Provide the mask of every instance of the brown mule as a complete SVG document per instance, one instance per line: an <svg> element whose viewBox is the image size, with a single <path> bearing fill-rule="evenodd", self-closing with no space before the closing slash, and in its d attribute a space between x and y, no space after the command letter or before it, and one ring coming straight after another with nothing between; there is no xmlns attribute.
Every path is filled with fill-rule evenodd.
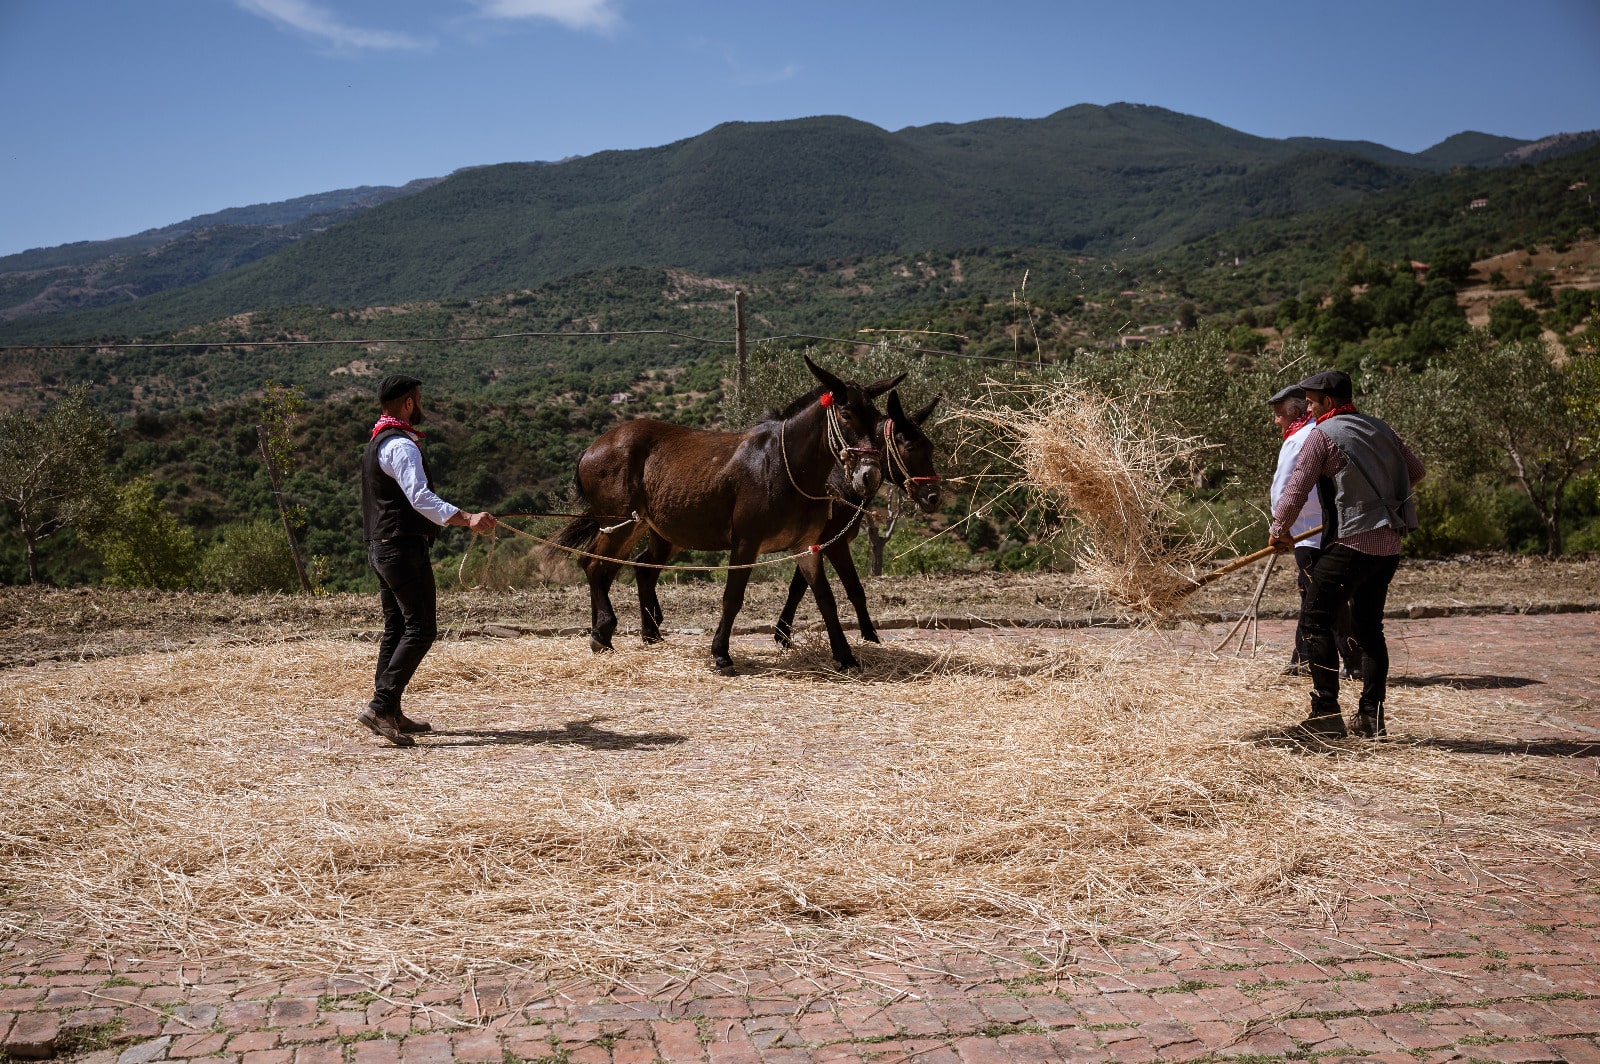
<svg viewBox="0 0 1600 1064"><path fill-rule="evenodd" d="M871 497L881 480L883 456L874 439L881 416L871 401L897 384L899 378L869 386L843 381L806 358L806 365L822 386L778 415L740 433L695 429L647 419L631 420L599 437L579 458L575 478L576 492L590 515L572 520L554 536L557 544L603 556L582 559L591 597L591 647L597 652L608 650L618 622L608 592L628 553L648 534L649 541L637 560L662 565L680 550L730 551L729 566L746 566L764 552L795 552L817 544L835 506L827 487L835 469L842 469L847 487L860 498ZM717 669L732 675L729 640L751 574L748 567L728 570L719 623L711 643ZM660 571L644 567L636 570L645 643L659 642L662 613L656 591ZM854 657L842 636L832 649L840 667L855 667ZM814 552L800 563L814 587L822 559ZM830 590L819 593L818 606L838 619ZM628 515L625 520L597 515Z"/></svg>
<svg viewBox="0 0 1600 1064"><path fill-rule="evenodd" d="M905 492L924 513L936 511L940 498L940 479L934 468L932 443L920 428L941 400L937 395L920 409L907 415L896 391L890 391L878 436L885 443L884 480ZM864 588L850 548L861 529L860 512L851 507L840 507L822 532L823 556L831 562L855 610L862 639L873 642L880 641L867 607ZM809 582L797 565L785 603L775 627L774 637L780 646L790 647L795 614ZM837 471L829 486L860 506L870 505L872 498L853 498ZM819 580L826 585L826 572L819 569Z"/></svg>

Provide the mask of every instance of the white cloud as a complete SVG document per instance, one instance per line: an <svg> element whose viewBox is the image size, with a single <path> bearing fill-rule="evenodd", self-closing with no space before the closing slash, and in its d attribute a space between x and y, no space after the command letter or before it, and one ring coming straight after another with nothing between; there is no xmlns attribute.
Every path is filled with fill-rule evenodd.
<svg viewBox="0 0 1600 1064"><path fill-rule="evenodd" d="M620 26L621 18L613 0L473 0L482 14L489 17L504 19L547 19L573 30L590 30L608 32Z"/></svg>
<svg viewBox="0 0 1600 1064"><path fill-rule="evenodd" d="M306 0L237 0L238 5L244 10L282 26L292 29L337 46L356 49L413 50L429 47L427 42L403 33L365 29L344 23L333 13Z"/></svg>

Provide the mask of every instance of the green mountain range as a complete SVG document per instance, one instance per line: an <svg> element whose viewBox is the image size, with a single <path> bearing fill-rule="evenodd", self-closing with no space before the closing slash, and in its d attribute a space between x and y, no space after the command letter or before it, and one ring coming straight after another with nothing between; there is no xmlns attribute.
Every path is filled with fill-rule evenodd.
<svg viewBox="0 0 1600 1064"><path fill-rule="evenodd" d="M517 291L591 271L635 266L683 268L721 275L857 256L962 248L1040 247L1107 257L1170 249L1246 222L1348 204L1457 168L1501 166L1530 149L1552 153L1581 150L1600 139L1594 132L1534 143L1465 132L1414 155L1367 142L1261 138L1157 107L1076 105L1039 120L998 119L888 131L843 116L721 125L699 136L656 148L601 153L552 164L511 163L473 168L397 190L350 190L318 208L311 198L199 219L103 246L73 245L0 258L0 338L22 342L161 332L250 310L308 304L350 307Z"/></svg>

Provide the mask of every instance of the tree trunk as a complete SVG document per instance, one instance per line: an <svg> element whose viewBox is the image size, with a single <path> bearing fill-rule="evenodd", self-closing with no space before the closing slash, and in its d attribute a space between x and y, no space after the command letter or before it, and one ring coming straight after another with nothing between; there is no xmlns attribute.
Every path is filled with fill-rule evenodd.
<svg viewBox="0 0 1600 1064"><path fill-rule="evenodd" d="M24 516L19 521L20 532L25 544L25 551L30 585L38 584L37 555L35 547L36 539L35 530L30 528Z"/></svg>
<svg viewBox="0 0 1600 1064"><path fill-rule="evenodd" d="M1562 554L1564 545L1560 522L1561 518L1561 500L1559 491L1547 514L1540 513L1545 522L1547 533L1547 558L1557 558Z"/></svg>
<svg viewBox="0 0 1600 1064"><path fill-rule="evenodd" d="M874 512L869 511L865 516L866 531L869 544L869 575L875 578L883 576L884 554L885 546L893 536L898 516L891 517L886 530L880 532Z"/></svg>

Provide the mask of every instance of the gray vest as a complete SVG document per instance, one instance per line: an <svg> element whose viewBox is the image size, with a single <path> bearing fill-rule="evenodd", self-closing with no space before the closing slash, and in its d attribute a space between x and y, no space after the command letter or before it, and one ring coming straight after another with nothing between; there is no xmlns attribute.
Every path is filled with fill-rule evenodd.
<svg viewBox="0 0 1600 1064"><path fill-rule="evenodd" d="M1337 539L1387 526L1403 534L1419 527L1408 469L1398 435L1383 421L1365 414L1343 414L1319 423L1319 427L1347 459L1342 469L1333 476L1332 508L1324 497L1324 517ZM1323 545L1329 545L1326 532Z"/></svg>

